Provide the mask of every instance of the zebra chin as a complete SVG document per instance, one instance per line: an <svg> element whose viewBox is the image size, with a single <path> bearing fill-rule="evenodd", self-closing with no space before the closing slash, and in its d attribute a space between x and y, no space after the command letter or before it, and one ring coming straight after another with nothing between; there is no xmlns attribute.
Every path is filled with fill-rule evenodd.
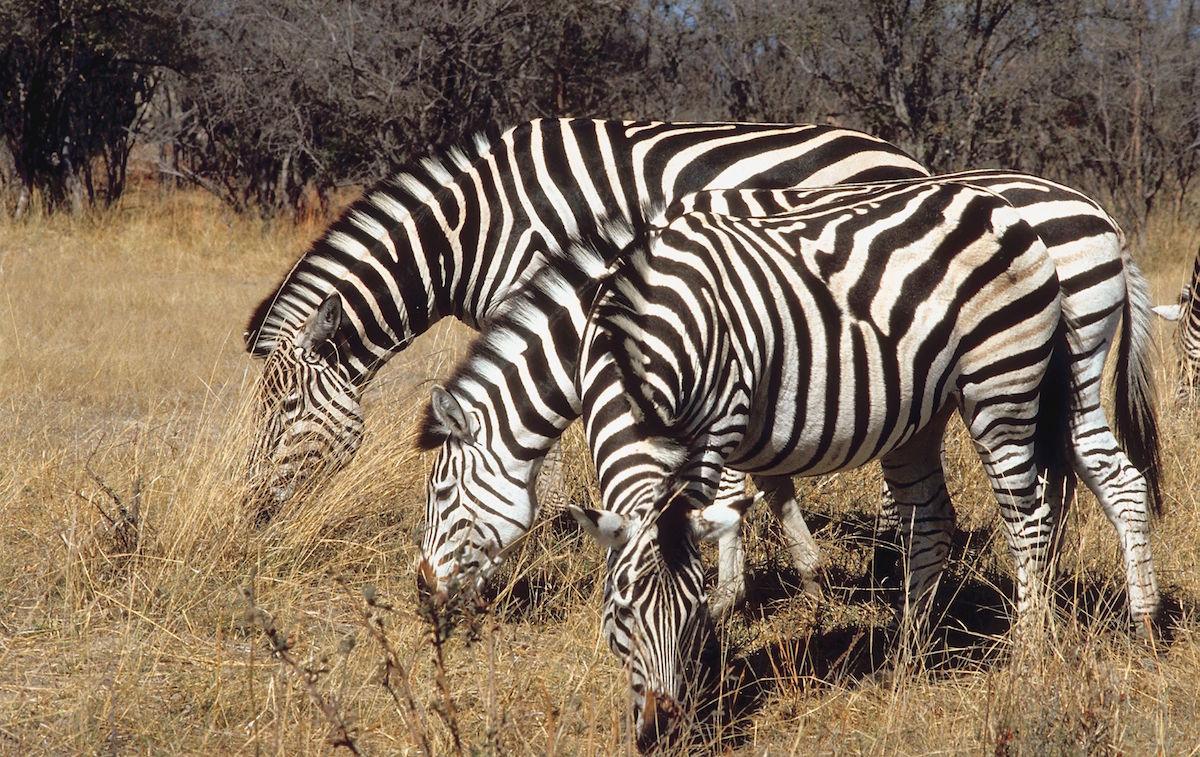
<svg viewBox="0 0 1200 757"><path fill-rule="evenodd" d="M320 472L315 473L293 472L286 470L282 473L276 472L267 474L249 475L250 482L243 497L243 507L253 515L256 525L263 526L271 522L287 502L300 495L314 489L323 478Z"/></svg>
<svg viewBox="0 0 1200 757"><path fill-rule="evenodd" d="M276 516L283 505L297 493L297 486L295 482L289 481L284 483L258 484L251 484L243 496L242 505L244 510L252 514L255 524L259 526L265 526Z"/></svg>

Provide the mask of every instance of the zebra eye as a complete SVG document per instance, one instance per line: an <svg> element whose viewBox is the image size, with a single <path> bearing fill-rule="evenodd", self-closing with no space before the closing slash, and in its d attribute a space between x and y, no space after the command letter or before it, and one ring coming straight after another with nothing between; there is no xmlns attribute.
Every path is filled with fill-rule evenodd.
<svg viewBox="0 0 1200 757"><path fill-rule="evenodd" d="M283 412L290 413L297 411L300 407L302 403L302 397L298 394L289 394L283 398L281 405Z"/></svg>

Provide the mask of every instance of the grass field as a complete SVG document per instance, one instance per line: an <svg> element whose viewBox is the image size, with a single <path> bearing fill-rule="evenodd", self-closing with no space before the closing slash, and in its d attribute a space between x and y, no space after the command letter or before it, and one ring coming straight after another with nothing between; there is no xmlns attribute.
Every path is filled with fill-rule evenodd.
<svg viewBox="0 0 1200 757"><path fill-rule="evenodd" d="M444 322L388 367L367 395L368 439L350 468L315 494L291 502L268 528L256 528L240 502L249 408L258 367L241 349L244 320L321 225L268 224L229 215L201 196L142 192L105 217L0 223L0 597L0 752L325 753L344 727L359 750L375 754L462 751L603 754L626 752L623 672L598 636L602 563L598 548L561 522L542 525L511 562L492 612L439 648L416 611L413 565L429 458L412 450L411 435L430 381L446 373L471 336L464 327ZM881 676L886 599L873 590L871 536L879 483L877 467L801 484L802 497L829 562L827 602L814 606L795 590L773 524L755 514L747 543L757 592L743 612L723 626L730 696L697 746L748 753L1196 753L1200 745L1200 442L1195 433L1200 409L1162 403L1168 513L1156 526L1155 557L1168 605L1167 636L1153 648L1126 630L1122 573L1113 532L1088 493L1079 494L1061 567L1059 609L1048 638L1014 648L1008 641L1009 562L978 464L957 430L950 446L951 486L959 513L961 543L941 592L939 629L926 672ZM1200 239L1193 220L1152 226L1140 256L1161 302L1176 294ZM582 442L574 428L568 437L568 485L576 502L594 498ZM1172 379L1169 334L1160 327L1160 385ZM265 629L274 630L291 663L273 658Z"/></svg>

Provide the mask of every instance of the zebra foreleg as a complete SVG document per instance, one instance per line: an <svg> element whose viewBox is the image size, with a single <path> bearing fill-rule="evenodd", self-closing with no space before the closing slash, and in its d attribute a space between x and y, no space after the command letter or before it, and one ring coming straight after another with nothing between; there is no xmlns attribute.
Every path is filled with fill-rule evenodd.
<svg viewBox="0 0 1200 757"><path fill-rule="evenodd" d="M709 603L710 611L715 617L722 617L727 615L744 600L746 591L745 582L745 557L740 527L721 537L718 543L718 582L710 597ZM731 504L745 495L746 487L746 475L727 468L723 468L718 491L714 503Z"/></svg>
<svg viewBox="0 0 1200 757"><path fill-rule="evenodd" d="M800 575L802 586L806 594L818 599L823 595L817 577L821 560L820 551L798 505L794 483L790 476L754 477L755 484L764 495L770 509L784 530L786 543L794 566Z"/></svg>
<svg viewBox="0 0 1200 757"><path fill-rule="evenodd" d="M568 504L565 483L565 466L561 440L557 440L544 457L536 478L535 491L539 518L543 520L551 520L563 512Z"/></svg>

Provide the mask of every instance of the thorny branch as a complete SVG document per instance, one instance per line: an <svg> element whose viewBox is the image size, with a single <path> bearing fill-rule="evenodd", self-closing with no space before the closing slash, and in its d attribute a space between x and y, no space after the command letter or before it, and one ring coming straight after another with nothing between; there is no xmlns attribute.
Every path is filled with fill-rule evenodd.
<svg viewBox="0 0 1200 757"><path fill-rule="evenodd" d="M278 629L272 616L257 605L253 588L248 585L241 590L246 601L246 618L248 622L258 627L268 641L272 655L282 662L291 671L302 686L310 699L318 708L333 729L330 739L331 746L345 748L353 754L362 754L357 744L353 731L334 703L323 695L317 685L321 677L329 672L327 656L322 656L317 667L301 664L291 652L291 643L287 634Z"/></svg>

